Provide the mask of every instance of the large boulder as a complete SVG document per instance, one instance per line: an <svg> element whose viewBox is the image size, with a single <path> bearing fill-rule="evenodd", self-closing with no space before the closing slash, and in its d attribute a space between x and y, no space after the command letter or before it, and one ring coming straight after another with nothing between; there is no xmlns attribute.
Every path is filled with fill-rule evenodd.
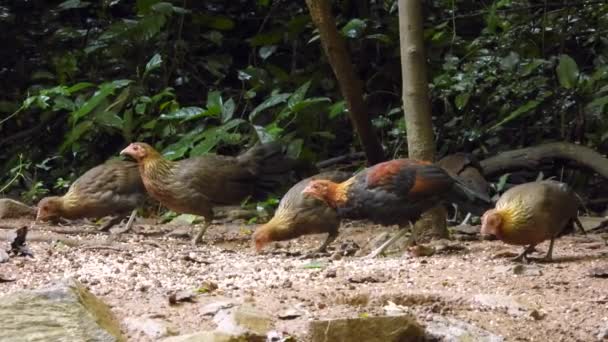
<svg viewBox="0 0 608 342"><path fill-rule="evenodd" d="M34 218L36 214L36 209L20 202L10 199L4 198L0 200L0 219L18 218L23 217L27 217Z"/></svg>
<svg viewBox="0 0 608 342"><path fill-rule="evenodd" d="M11 293L0 297L0 341L99 341L103 342L124 341L125 339L121 334L119 324L106 304L89 292L83 285L72 279L68 279L34 290L27 290Z"/></svg>
<svg viewBox="0 0 608 342"><path fill-rule="evenodd" d="M309 326L309 335L310 341L315 342L327 341L338 342L363 341L368 342L405 342L424 341L425 335L424 330L414 317L409 315L400 315L398 316L384 316L360 318L325 320L312 321Z"/></svg>

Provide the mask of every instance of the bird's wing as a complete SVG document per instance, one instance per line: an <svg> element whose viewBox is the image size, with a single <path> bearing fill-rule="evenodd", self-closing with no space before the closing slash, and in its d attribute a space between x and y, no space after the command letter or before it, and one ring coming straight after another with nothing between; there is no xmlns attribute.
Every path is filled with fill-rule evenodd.
<svg viewBox="0 0 608 342"><path fill-rule="evenodd" d="M241 200L253 193L254 179L254 175L248 170L242 167L237 162L236 158L209 154L202 156L183 160L178 162L175 166L176 177L185 187L201 193L214 202L219 203L233 203Z"/></svg>
<svg viewBox="0 0 608 342"><path fill-rule="evenodd" d="M68 192L84 194L101 193L110 191L119 194L130 194L138 192L144 193L143 184L139 175L136 163L124 161L108 161L89 170L79 177L70 188Z"/></svg>
<svg viewBox="0 0 608 342"><path fill-rule="evenodd" d="M417 199L437 195L451 188L453 181L451 177L441 168L429 163L403 159L379 164L375 167L369 169L366 176L367 187L371 190L375 188L397 193L410 199Z"/></svg>

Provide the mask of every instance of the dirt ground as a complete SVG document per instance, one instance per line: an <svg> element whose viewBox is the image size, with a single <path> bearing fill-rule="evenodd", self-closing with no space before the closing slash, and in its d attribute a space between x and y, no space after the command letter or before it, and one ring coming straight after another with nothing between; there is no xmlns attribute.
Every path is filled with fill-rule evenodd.
<svg viewBox="0 0 608 342"><path fill-rule="evenodd" d="M193 247L186 238L168 238L160 234L176 227L137 224L136 232L117 236L94 233L93 228L82 226L64 228L89 229L91 234L61 234L67 238L88 242L96 247L69 247L64 243L43 242L51 226L41 226L31 232L30 246L35 258L14 257L0 266L0 276L17 279L13 282L0 283L0 293L36 287L57 278L74 277L107 302L120 320L152 314L169 321L180 334L215 328L212 318L205 309L207 304L224 300L247 302L275 318L275 329L302 339L308 320L318 319L384 315L388 300L404 307L423 323L436 314L461 320L502 336L508 341L595 341L599 333L608 327L608 278L590 276L593 269L608 266L608 246L604 235L568 236L557 241L552 263L531 264L520 269L505 256L521 251L519 247L505 245L498 241L455 241L451 247L429 257L413 257L407 252L371 260L353 256L340 257L340 253L306 260L296 253L314 249L325 237L320 235L272 245L261 256L253 252L249 238L252 227L232 224L211 227L205 237L205 245ZM395 229L347 223L333 247L339 251L348 250L354 243L363 247L382 232ZM510 296L525 308L518 315L503 307L488 307L475 302L479 294ZM183 290L194 290L203 288L212 290L197 296L195 301L171 306L168 300L169 294ZM4 221L1 228L29 225L29 221ZM280 319L288 310L297 311L299 318ZM144 337L129 336L132 341L146 341ZM548 244L541 244L538 249L544 253ZM110 248L99 244L113 241Z"/></svg>

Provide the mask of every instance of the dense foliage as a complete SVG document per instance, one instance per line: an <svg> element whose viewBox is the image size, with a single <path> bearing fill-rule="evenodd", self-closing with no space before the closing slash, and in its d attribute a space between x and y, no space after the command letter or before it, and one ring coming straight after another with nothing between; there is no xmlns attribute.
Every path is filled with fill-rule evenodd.
<svg viewBox="0 0 608 342"><path fill-rule="evenodd" d="M171 160L215 151L232 154L255 140L283 139L292 156L315 161L358 149L333 73L322 53L317 33L303 2L275 1L161 1L157 0L51 1L13 1L0 7L0 35L3 39L0 110L0 193L20 194L27 200L35 200L48 192L61 192L78 173L116 154L127 142L141 140L153 143ZM435 128L440 154L464 150L492 154L496 151L553 140L576 141L605 151L608 143L608 37L608 5L603 1L558 2L498 0L486 1L425 1L425 30ZM401 106L399 42L396 1L346 1L335 1L336 24L347 39L359 75L365 82L365 95L378 133L389 156L406 155L405 128Z"/></svg>

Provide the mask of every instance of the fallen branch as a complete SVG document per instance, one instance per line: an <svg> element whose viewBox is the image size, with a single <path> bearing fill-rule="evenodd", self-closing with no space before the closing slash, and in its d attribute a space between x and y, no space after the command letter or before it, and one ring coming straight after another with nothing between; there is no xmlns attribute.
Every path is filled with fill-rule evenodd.
<svg viewBox="0 0 608 342"><path fill-rule="evenodd" d="M500 153L495 156L486 159L480 162L486 176L493 175L502 172L517 169L537 169L544 162L556 159L567 160L573 161L580 165L590 169L602 176L608 179L608 159L592 149L587 147L566 142L555 142L532 147L524 148Z"/></svg>
<svg viewBox="0 0 608 342"><path fill-rule="evenodd" d="M95 245L85 244L87 245L80 246L81 251L82 250L111 250L121 252L127 250L124 248L118 247L107 244Z"/></svg>
<svg viewBox="0 0 608 342"><path fill-rule="evenodd" d="M362 152L356 152L348 154L337 157L331 158L323 161L317 162L316 167L320 169L335 165L336 164L347 161L353 160L364 159L366 155Z"/></svg>

